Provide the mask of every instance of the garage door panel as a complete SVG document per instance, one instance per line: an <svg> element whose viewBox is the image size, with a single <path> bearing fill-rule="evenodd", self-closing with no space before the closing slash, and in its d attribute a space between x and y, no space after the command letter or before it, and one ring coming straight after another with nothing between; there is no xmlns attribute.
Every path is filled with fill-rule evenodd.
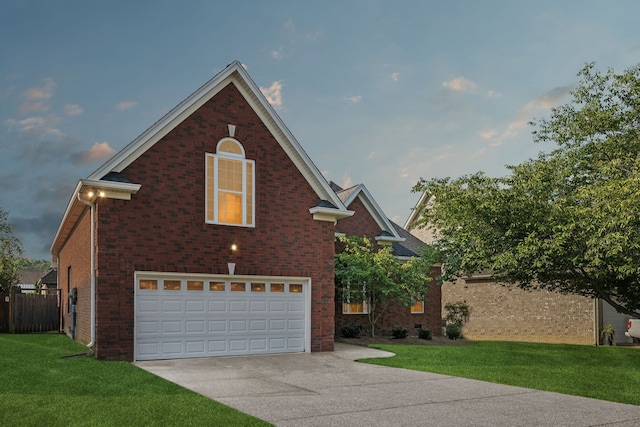
<svg viewBox="0 0 640 427"><path fill-rule="evenodd" d="M247 320L230 320L229 323L229 332L233 333L236 332L248 332L247 324Z"/></svg>
<svg viewBox="0 0 640 427"><path fill-rule="evenodd" d="M244 293L232 291L228 280L225 288L210 289L207 280L198 278L206 283L203 289L188 291L186 284L189 279L182 279L180 290L140 290L136 292L135 335L136 360L143 360L272 353L305 351L305 328L309 326L305 321L305 296L310 291L304 286L302 292L289 292L289 285L281 286L255 286L255 292L250 283L264 283L247 281ZM221 283L221 278L215 277L210 282ZM241 280L233 279L233 283L237 285Z"/></svg>
<svg viewBox="0 0 640 427"><path fill-rule="evenodd" d="M165 321L161 321L161 333L164 334L171 334L180 333L184 332L182 327L183 323L181 320L163 320Z"/></svg>
<svg viewBox="0 0 640 427"><path fill-rule="evenodd" d="M224 313L227 312L227 301L225 300L218 300L214 301L208 301L208 311L216 313L216 312L220 312Z"/></svg>
<svg viewBox="0 0 640 427"><path fill-rule="evenodd" d="M241 300L233 300L229 301L229 312L232 313L246 313L247 311L247 301Z"/></svg>
<svg viewBox="0 0 640 427"><path fill-rule="evenodd" d="M186 333L204 333L205 331L205 321L203 320L189 320L185 321L185 329Z"/></svg>
<svg viewBox="0 0 640 427"><path fill-rule="evenodd" d="M205 301L201 300L197 301L191 300L187 300L186 302L186 306L185 308L188 313L195 313L204 314L205 312Z"/></svg>

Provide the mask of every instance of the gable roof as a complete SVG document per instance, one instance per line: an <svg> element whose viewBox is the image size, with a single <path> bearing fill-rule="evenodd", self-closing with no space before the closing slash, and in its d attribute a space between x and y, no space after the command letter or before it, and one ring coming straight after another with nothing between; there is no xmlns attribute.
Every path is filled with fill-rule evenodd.
<svg viewBox="0 0 640 427"><path fill-rule="evenodd" d="M359 199L380 228L382 233L374 239L380 241L389 243L396 242L401 242L405 240L404 237L400 236L390 220L386 216L369 191L364 184L358 184L346 189L343 189L332 181L330 185L347 208L349 207L354 200Z"/></svg>
<svg viewBox="0 0 640 427"><path fill-rule="evenodd" d="M245 99L264 123L280 145L297 167L321 200L327 200L340 211L346 214L346 209L329 186L326 180L293 135L286 126L239 61L234 61L184 100L125 147L89 176L88 178L98 180L110 173L121 172L157 142L229 84L233 83Z"/></svg>
<svg viewBox="0 0 640 427"><path fill-rule="evenodd" d="M80 180L71 197L52 245L51 251L54 256L58 254L80 216L92 201L95 193L117 198L128 199L142 187L123 178L120 173L194 112L228 85L233 84L252 108L318 196L320 200L317 206L311 207L309 211L315 219L333 221L353 215L344 205L331 188L329 184L256 85L239 61L234 61L175 107L112 157L84 180ZM82 195L89 192L93 193L88 199Z"/></svg>

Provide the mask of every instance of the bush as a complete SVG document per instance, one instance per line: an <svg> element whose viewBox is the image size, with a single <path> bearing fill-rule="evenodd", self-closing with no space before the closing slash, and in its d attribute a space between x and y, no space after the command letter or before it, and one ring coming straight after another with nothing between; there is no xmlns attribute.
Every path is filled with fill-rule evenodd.
<svg viewBox="0 0 640 427"><path fill-rule="evenodd" d="M342 337L347 338L358 338L359 335L363 328L359 325L355 325L357 326L347 326L342 328L341 333Z"/></svg>
<svg viewBox="0 0 640 427"><path fill-rule="evenodd" d="M459 326L454 324L451 324L446 326L445 332L448 338L454 340L455 340L461 337L461 329Z"/></svg>
<svg viewBox="0 0 640 427"><path fill-rule="evenodd" d="M392 331L392 334L393 338L398 339L403 339L407 337L408 335L408 330L405 328L399 327L395 327Z"/></svg>
<svg viewBox="0 0 640 427"><path fill-rule="evenodd" d="M428 329L424 329L420 328L418 331L418 336L420 339L431 340L432 338L432 331Z"/></svg>

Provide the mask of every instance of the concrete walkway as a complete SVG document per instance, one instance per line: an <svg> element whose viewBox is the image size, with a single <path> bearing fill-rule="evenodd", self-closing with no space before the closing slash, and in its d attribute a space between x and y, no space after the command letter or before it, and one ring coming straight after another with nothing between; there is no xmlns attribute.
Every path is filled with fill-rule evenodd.
<svg viewBox="0 0 640 427"><path fill-rule="evenodd" d="M627 405L428 373L357 363L355 359L373 357L390 357L391 353L336 342L336 351L331 353L315 353L150 361L135 363L141 368L210 398L279 426L538 426L640 426L640 406Z"/></svg>

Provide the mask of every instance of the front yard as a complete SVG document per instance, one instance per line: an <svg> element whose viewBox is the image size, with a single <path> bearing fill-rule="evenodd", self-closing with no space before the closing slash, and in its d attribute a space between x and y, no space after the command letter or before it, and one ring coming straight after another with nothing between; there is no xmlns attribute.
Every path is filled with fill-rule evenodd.
<svg viewBox="0 0 640 427"><path fill-rule="evenodd" d="M602 347L571 345L505 342L472 342L460 341L456 344L465 343L469 345L402 345L402 340L395 340L398 344L372 344L373 347L392 352L397 356L386 359L367 359L367 363L443 374L535 389L636 405L640 405L640 348L626 347Z"/></svg>
<svg viewBox="0 0 640 427"><path fill-rule="evenodd" d="M86 347L72 341L65 336L57 334L16 335L0 334L0 426L179 426L266 426L270 424L240 412L155 376L127 362L102 362L86 356L64 357L87 352Z"/></svg>

